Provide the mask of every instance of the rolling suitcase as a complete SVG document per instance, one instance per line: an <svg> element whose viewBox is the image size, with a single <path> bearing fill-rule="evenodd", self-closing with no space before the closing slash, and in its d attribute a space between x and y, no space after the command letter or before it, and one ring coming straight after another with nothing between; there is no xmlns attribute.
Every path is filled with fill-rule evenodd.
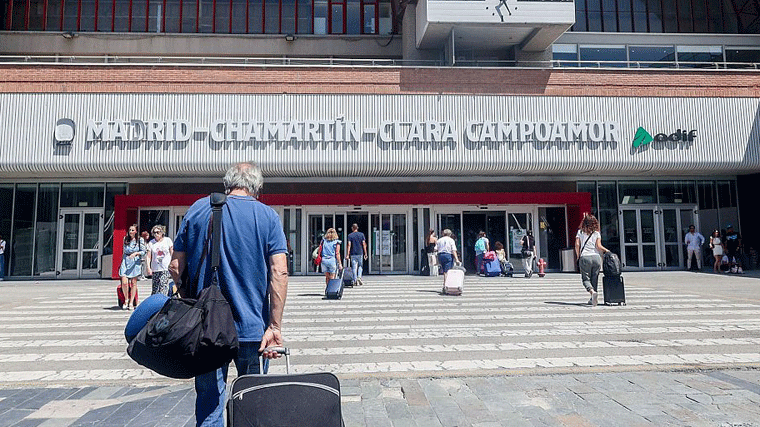
<svg viewBox="0 0 760 427"><path fill-rule="evenodd" d="M123 308L123 307L125 303L125 297L123 293L121 284L120 283L117 287L117 300L119 308ZM135 304L139 304L139 295L137 291L136 284L135 286Z"/></svg>
<svg viewBox="0 0 760 427"><path fill-rule="evenodd" d="M622 305L626 305L623 275L613 275L607 276L606 274L603 278L603 290L604 304L607 305L615 304Z"/></svg>
<svg viewBox="0 0 760 427"><path fill-rule="evenodd" d="M343 274L342 274L345 269L343 269L340 278L330 279L326 286L325 293L325 297L328 299L341 299L342 297L344 286L343 278Z"/></svg>
<svg viewBox="0 0 760 427"><path fill-rule="evenodd" d="M343 284L344 288L347 287L353 287L355 282L352 266L350 259L344 259L343 278Z"/></svg>
<svg viewBox="0 0 760 427"><path fill-rule="evenodd" d="M460 264L451 268L446 274L446 279L443 286L442 293L448 295L461 295L463 290L463 284L466 270Z"/></svg>
<svg viewBox="0 0 760 427"><path fill-rule="evenodd" d="M230 397L227 404L228 427L280 426L325 427L338 427L343 425L341 410L340 385L337 377L331 373L290 374L289 348L277 348L278 352L285 355L287 370L285 375L264 375L260 374L244 375L233 380L230 387Z"/></svg>
<svg viewBox="0 0 760 427"><path fill-rule="evenodd" d="M489 277L493 277L500 276L502 272L500 260L496 259L491 260L484 260L484 271L485 275Z"/></svg>

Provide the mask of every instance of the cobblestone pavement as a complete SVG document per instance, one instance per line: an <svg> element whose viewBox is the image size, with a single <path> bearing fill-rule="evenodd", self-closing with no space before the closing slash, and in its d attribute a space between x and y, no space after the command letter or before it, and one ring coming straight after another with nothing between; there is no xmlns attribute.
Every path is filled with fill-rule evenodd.
<svg viewBox="0 0 760 427"><path fill-rule="evenodd" d="M317 277L292 277L285 317L285 338L293 353L292 372L331 371L341 378L343 416L347 426L634 426L638 425L729 426L760 426L760 279L677 272L626 274L627 306L591 307L576 275L549 275L543 279L468 277L463 297L439 296L440 279L409 276L368 277L364 286L346 290L343 301L322 300L323 280ZM190 382L164 379L132 362L126 355L122 329L130 313L115 308L114 281L73 281L65 282L0 282L0 426L192 426L194 393ZM283 372L283 364L277 364L272 371ZM141 290L149 289L147 282L141 282Z"/></svg>

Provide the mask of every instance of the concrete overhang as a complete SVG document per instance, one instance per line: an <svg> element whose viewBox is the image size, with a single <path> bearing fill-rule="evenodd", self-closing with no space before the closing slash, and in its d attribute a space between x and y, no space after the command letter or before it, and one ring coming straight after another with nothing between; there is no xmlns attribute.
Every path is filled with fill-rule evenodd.
<svg viewBox="0 0 760 427"><path fill-rule="evenodd" d="M525 51L543 51L549 48L554 41L568 30L575 23L575 9L573 0L553 0L535 1L513 0L418 0L417 8L416 46L420 49L431 49L438 48L444 44L453 32L457 48L498 49L516 45Z"/></svg>

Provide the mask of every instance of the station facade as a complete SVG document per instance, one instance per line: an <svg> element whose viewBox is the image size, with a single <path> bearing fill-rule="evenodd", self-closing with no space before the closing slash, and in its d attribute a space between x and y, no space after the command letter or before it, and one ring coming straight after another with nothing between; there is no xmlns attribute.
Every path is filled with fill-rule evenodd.
<svg viewBox="0 0 760 427"><path fill-rule="evenodd" d="M316 274L310 255L327 228L336 227L343 241L354 222L367 235L370 255L364 270L371 274L412 274L421 270L426 231L452 229L466 266L474 270L474 242L479 231L503 243L514 265L519 266L520 238L531 229L550 271L563 270L562 250L571 247L583 212L593 212L600 218L605 246L619 253L626 269L676 269L685 267L683 236L691 223L705 234L731 224L750 241L755 232L738 207L752 200L760 163L760 72L749 68L632 67L628 52L623 66L584 67L584 36L612 42L635 35L568 33L580 10L573 2L515 2L509 10L497 2L428 1L409 4L368 2L362 35L350 38L352 25L333 31L338 15L329 14L325 35L315 25L305 34L264 33L231 37L214 30L212 35L142 34L154 41L129 51L135 35L106 30L106 37L80 25L74 33L65 17L51 21L58 27L33 30L5 20L5 61L0 70L0 233L9 244L6 275L17 278L116 277L126 228L134 222L143 231L160 222L173 238L188 207L199 197L221 189L222 172L232 163L251 160L261 166L266 180L261 200L279 212L292 254L291 274ZM340 50L337 64L290 60L296 55L322 48ZM213 46L236 56L242 39L267 57L249 61L222 58ZM388 52L378 53L381 26L404 37L388 42ZM390 65L348 61L353 51L390 60ZM721 36L725 46L749 46L756 34L737 40L733 34ZM367 15L389 9L389 21L366 21ZM194 55L195 59L155 60L159 54ZM527 14L522 21L509 17L523 9ZM342 46L349 39L364 48ZM155 17L173 17L167 8ZM569 46L576 46L575 57L568 56ZM32 22L28 11L17 16Z"/></svg>

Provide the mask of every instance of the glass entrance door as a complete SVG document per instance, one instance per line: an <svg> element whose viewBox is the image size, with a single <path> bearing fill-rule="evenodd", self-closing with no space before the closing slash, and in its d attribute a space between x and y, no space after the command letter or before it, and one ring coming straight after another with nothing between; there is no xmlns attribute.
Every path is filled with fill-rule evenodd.
<svg viewBox="0 0 760 427"><path fill-rule="evenodd" d="M374 213L370 215L371 228L369 253L370 251L370 271L376 273L384 274L393 273L408 273L407 254L406 227L406 214L394 214Z"/></svg>
<svg viewBox="0 0 760 427"><path fill-rule="evenodd" d="M510 261L515 271L524 271L522 263L522 239L527 233L528 229L534 230L533 219L533 214L530 212L515 212L507 211L507 217L508 237L507 239L508 243L505 248ZM537 240L536 244L537 248L539 243Z"/></svg>
<svg viewBox="0 0 760 427"><path fill-rule="evenodd" d="M684 237L688 231L689 225L696 224L696 207L667 207L661 209L662 231L660 236L664 244L663 251L663 258L660 265L663 268L685 268L687 253L684 243Z"/></svg>
<svg viewBox="0 0 760 427"><path fill-rule="evenodd" d="M58 227L58 252L62 255L58 258L56 271L58 278L83 278L100 277L100 259L102 243L103 214L101 210L76 210L62 209L59 214Z"/></svg>
<svg viewBox="0 0 760 427"><path fill-rule="evenodd" d="M659 257L658 253L657 224L655 217L657 211L655 207L639 207L635 208L624 208L619 211L622 234L622 240L621 261L623 266L632 269L658 267Z"/></svg>

